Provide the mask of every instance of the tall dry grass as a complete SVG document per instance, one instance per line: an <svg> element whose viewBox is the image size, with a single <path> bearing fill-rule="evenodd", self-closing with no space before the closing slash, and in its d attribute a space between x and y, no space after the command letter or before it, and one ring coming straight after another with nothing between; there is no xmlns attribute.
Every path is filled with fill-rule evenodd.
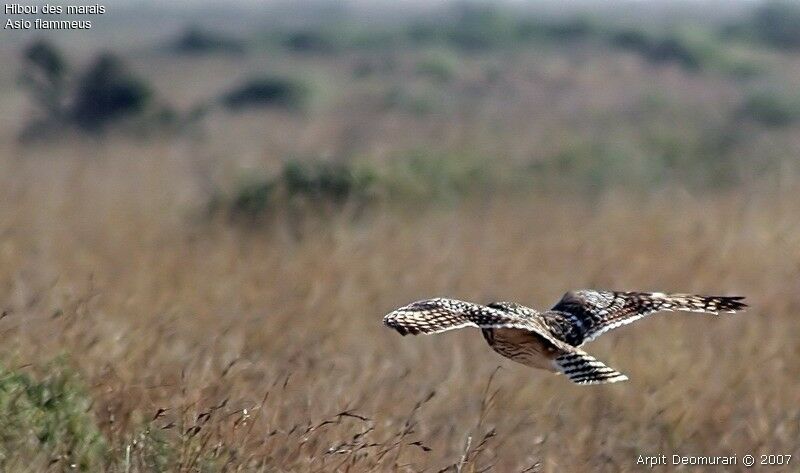
<svg viewBox="0 0 800 473"><path fill-rule="evenodd" d="M0 345L5 367L38 376L47 361L62 354L89 390L91 414L107 442L108 453L97 464L110 471L182 470L267 471L482 471L493 466L496 471L640 471L637 455L800 453L800 369L798 343L800 213L794 188L752 187L697 196L673 186L646 196L614 191L593 199L568 194L536 193L527 197L492 197L412 211L385 206L367 215L281 220L255 231L195 217L184 188L151 159L118 158L98 162L80 158L3 160L0 238ZM495 355L472 330L431 337L401 337L381 325L381 315L413 299L441 295L483 302L504 298L546 308L568 289L583 287L742 294L752 306L744 315L718 317L680 314L658 316L613 332L587 348L599 358L630 376L629 383L595 387L574 386L564 379L516 365ZM67 464L43 454L5 458L5 466L16 471L69 468Z"/></svg>

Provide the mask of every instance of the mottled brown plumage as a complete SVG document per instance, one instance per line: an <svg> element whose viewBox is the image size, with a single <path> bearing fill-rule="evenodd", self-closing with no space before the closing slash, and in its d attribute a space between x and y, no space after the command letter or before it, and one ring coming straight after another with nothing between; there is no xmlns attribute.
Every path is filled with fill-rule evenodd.
<svg viewBox="0 0 800 473"><path fill-rule="evenodd" d="M659 311L685 311L717 314L721 312L736 312L746 307L742 297L709 296L639 292L619 292L588 290L568 292L552 309L542 312L511 302L494 302L485 306L452 299L438 298L418 301L396 310L384 317L384 323L402 334L436 333L466 327L480 328L484 337L493 350L506 357L528 366L565 374L571 380L580 384L593 384L610 383L627 380L626 376L606 366L579 348L584 343L608 331Z"/></svg>

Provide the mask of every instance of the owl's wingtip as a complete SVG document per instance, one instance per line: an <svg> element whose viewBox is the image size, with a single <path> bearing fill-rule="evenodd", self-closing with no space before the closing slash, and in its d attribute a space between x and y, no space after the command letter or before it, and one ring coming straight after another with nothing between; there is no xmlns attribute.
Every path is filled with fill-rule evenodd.
<svg viewBox="0 0 800 473"><path fill-rule="evenodd" d="M745 301L746 296L725 296L720 298L720 311L724 312L733 313L743 311L750 307Z"/></svg>
<svg viewBox="0 0 800 473"><path fill-rule="evenodd" d="M410 332L406 327L401 324L398 324L395 318L392 315L394 314L387 314L383 319L383 324L387 327L397 331L400 335L405 336L409 334Z"/></svg>

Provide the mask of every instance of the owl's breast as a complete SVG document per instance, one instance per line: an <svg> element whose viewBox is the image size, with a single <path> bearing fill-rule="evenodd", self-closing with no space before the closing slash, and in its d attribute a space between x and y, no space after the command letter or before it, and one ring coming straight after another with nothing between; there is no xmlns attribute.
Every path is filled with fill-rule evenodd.
<svg viewBox="0 0 800 473"><path fill-rule="evenodd" d="M500 329L483 329L482 332L484 337L493 350L503 356L530 367L554 371L553 359L557 356L558 350L542 337L535 333L527 330L511 328L502 328Z"/></svg>

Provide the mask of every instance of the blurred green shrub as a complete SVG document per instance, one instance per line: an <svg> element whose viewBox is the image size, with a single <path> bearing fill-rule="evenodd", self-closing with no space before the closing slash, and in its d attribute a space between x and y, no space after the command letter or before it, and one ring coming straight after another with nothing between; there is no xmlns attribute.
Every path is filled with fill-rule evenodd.
<svg viewBox="0 0 800 473"><path fill-rule="evenodd" d="M105 453L105 442L90 413L91 400L73 374L61 364L57 362L49 366L43 379L36 379L25 373L0 368L0 423L3 427L0 437L0 468L6 470L5 460L9 458L57 462L54 468L61 470L97 471L103 464Z"/></svg>
<svg viewBox="0 0 800 473"><path fill-rule="evenodd" d="M800 120L800 97L774 92L766 92L762 91L754 93L747 97L738 110L738 117L751 120L769 127L780 127L788 125L796 121Z"/></svg>
<svg viewBox="0 0 800 473"><path fill-rule="evenodd" d="M741 131L738 127L730 127L728 123L709 123L699 117L697 122L680 127L665 126L663 121L642 122L636 125L635 135L631 136L632 129L618 128L608 135L591 138L571 137L559 145L550 157L531 163L530 170L536 186L541 188L566 187L592 192L623 186L632 190L649 190L665 184L678 182L686 186L706 189L712 186L720 187L739 183L740 169L731 154L731 139Z"/></svg>
<svg viewBox="0 0 800 473"><path fill-rule="evenodd" d="M552 22L547 24L546 31L549 38L559 40L570 40L586 38L597 34L600 30L591 19L587 18L580 17L569 19L562 22Z"/></svg>
<svg viewBox="0 0 800 473"><path fill-rule="evenodd" d="M72 111L74 122L81 128L92 131L101 130L113 121L142 113L151 102L152 92L149 86L142 80L130 73L116 56L109 53L105 53L98 56L78 80L78 87L76 91Z"/></svg>
<svg viewBox="0 0 800 473"><path fill-rule="evenodd" d="M277 183L271 179L263 179L258 181L245 184L238 189L227 206L227 211L234 217L244 217L252 220L257 218L267 212L273 203L274 194ZM212 201L212 210L220 210L220 201Z"/></svg>
<svg viewBox="0 0 800 473"><path fill-rule="evenodd" d="M800 4L794 1L780 0L769 0L759 5L754 12L752 20L752 25L757 36L772 45L785 48L800 48Z"/></svg>
<svg viewBox="0 0 800 473"><path fill-rule="evenodd" d="M639 52L645 54L650 50L653 40L643 29L623 29L610 33L610 41L612 45L621 48Z"/></svg>
<svg viewBox="0 0 800 473"><path fill-rule="evenodd" d="M596 35L601 31L592 19L581 17L575 17L558 21L552 20L548 21L544 21L534 18L526 18L518 21L515 32L517 39L524 40L536 40L567 41L585 39Z"/></svg>
<svg viewBox="0 0 800 473"><path fill-rule="evenodd" d="M685 28L659 37L654 37L641 29L625 29L612 32L608 35L610 44L618 48L634 52L653 63L675 63L690 71L713 70L738 78L749 78L764 72L764 67L753 52L748 49L726 44L723 39L710 30L702 28Z"/></svg>
<svg viewBox="0 0 800 473"><path fill-rule="evenodd" d="M741 79L750 79L765 73L768 69L768 62L766 62L759 56L757 52L751 50L732 47L732 48L720 48L708 61L713 68L734 78Z"/></svg>
<svg viewBox="0 0 800 473"><path fill-rule="evenodd" d="M444 50L434 50L426 53L416 64L416 72L421 75L435 80L441 82L447 82L453 79L457 75L459 67L459 59L452 51Z"/></svg>
<svg viewBox="0 0 800 473"><path fill-rule="evenodd" d="M337 203L350 199L366 199L369 195L376 176L366 168L359 168L351 164L320 161L309 161L291 160L286 163L283 170L282 179L288 198L299 197L331 201Z"/></svg>
<svg viewBox="0 0 800 473"><path fill-rule="evenodd" d="M40 113L45 118L62 123L68 114L68 65L60 51L51 43L45 40L39 40L26 47L23 54L23 70L21 78L21 84L30 91L33 101L39 108Z"/></svg>
<svg viewBox="0 0 800 473"><path fill-rule="evenodd" d="M535 188L547 191L567 188L588 193L600 192L614 186L623 186L642 191L676 180L688 186L724 186L738 183L740 166L731 158L729 142L736 128L710 126L705 128L690 127L691 133L657 126L641 131L641 141L623 139L624 134L593 141L578 138L564 143L548 158L520 166L498 164L495 159L468 152L418 150L398 155L381 166L363 165L316 160L289 160L277 175L251 182L236 189L229 198L216 198L212 207L214 211L253 222L288 211L340 210L347 203L356 203L358 208L383 202L405 205L440 203L492 193L513 193Z"/></svg>
<svg viewBox="0 0 800 473"><path fill-rule="evenodd" d="M447 17L434 20L421 20L414 22L407 28L406 35L413 43L430 44L436 44L447 43L458 48L471 51L487 49L509 43L514 37L517 27L516 19L497 6L484 4L470 3L458 3L449 13Z"/></svg>
<svg viewBox="0 0 800 473"><path fill-rule="evenodd" d="M377 65L373 62L368 60L361 59L356 61L352 68L352 74L354 78L361 79L367 78L372 76L376 74L379 69Z"/></svg>
<svg viewBox="0 0 800 473"><path fill-rule="evenodd" d="M288 33L282 41L283 45L289 50L300 53L307 53L326 54L334 52L341 46L336 36L329 33L329 32L317 29L313 30L301 30Z"/></svg>
<svg viewBox="0 0 800 473"><path fill-rule="evenodd" d="M498 7L492 5L466 3L456 6L456 22L448 32L449 40L458 47L469 50L484 49L506 43L513 38L516 23L514 18Z"/></svg>
<svg viewBox="0 0 800 473"><path fill-rule="evenodd" d="M244 52L244 44L239 40L224 36L220 34L209 31L198 26L190 26L175 40L171 47L172 50L181 54L194 55L212 53L230 53L237 54Z"/></svg>
<svg viewBox="0 0 800 473"><path fill-rule="evenodd" d="M788 0L766 0L757 3L749 16L744 19L725 24L720 29L720 35L729 40L736 40L742 43L760 42L777 48L790 49L800 48L800 3Z"/></svg>
<svg viewBox="0 0 800 473"><path fill-rule="evenodd" d="M668 37L656 41L652 43L650 49L646 52L645 57L653 62L677 62L685 68L692 70L696 70L700 68L702 62L702 58L698 51L690 44L681 38L675 37Z"/></svg>
<svg viewBox="0 0 800 473"><path fill-rule="evenodd" d="M381 54L362 54L357 57L352 66L353 76L359 78L367 78L376 75L391 75L398 71L398 58L390 52L384 52Z"/></svg>
<svg viewBox="0 0 800 473"><path fill-rule="evenodd" d="M444 17L431 21L419 20L411 24L406 30L406 35L412 42L431 45L438 44L447 44L468 51L472 51L511 46L522 42L538 40L555 41L570 41L600 36L602 29L590 17L571 17L559 20L544 20L528 15L518 16L511 10L495 5L465 2L459 3Z"/></svg>
<svg viewBox="0 0 800 473"><path fill-rule="evenodd" d="M656 160L646 158L614 143L599 143L580 141L567 143L552 156L547 159L533 163L530 169L538 186L577 186L582 190L592 192L601 190L608 186L624 183L638 183L644 186L652 182L662 172L661 163Z"/></svg>
<svg viewBox="0 0 800 473"><path fill-rule="evenodd" d="M125 119L135 119L140 130L151 129L167 129L181 120L177 113L165 106L156 103L150 86L143 80L128 71L120 59L109 53L101 53L82 71L72 72L66 60L52 44L38 40L26 48L23 60L22 86L30 92L32 101L39 109L38 116L24 127L20 136L23 141L38 140L56 137L70 130L78 130L90 133L102 133L112 124Z"/></svg>
<svg viewBox="0 0 800 473"><path fill-rule="evenodd" d="M491 165L490 161L468 153L433 152L420 150L399 156L380 168L358 163L292 159L286 162L279 174L249 182L235 189L229 197L218 195L213 198L209 207L212 214L223 214L238 220L257 222L284 209L303 210L333 210L341 208L344 204L353 203L359 208L388 198L396 202L408 202L448 200L500 188L511 188L515 181L512 176L503 176Z"/></svg>
<svg viewBox="0 0 800 473"><path fill-rule="evenodd" d="M403 29L399 26L391 26L383 25L378 28L371 25L345 18L335 21L329 19L325 23L314 26L291 30L275 32L269 35L270 41L295 54L324 55L333 54L346 50L364 50L383 51L400 43L405 39Z"/></svg>
<svg viewBox="0 0 800 473"><path fill-rule="evenodd" d="M421 116L429 114L440 108L440 102L431 91L401 86L395 86L386 92L384 99L385 106L390 109L406 112L416 115Z"/></svg>
<svg viewBox="0 0 800 473"><path fill-rule="evenodd" d="M215 196L208 207L212 214L221 212L235 219L244 219L250 222L257 222L283 206L305 205L309 208L335 208L348 202L367 203L375 196L375 187L377 175L369 168L350 163L341 163L318 160L305 160L293 159L286 162L278 176L267 177L246 183L237 188L229 198Z"/></svg>
<svg viewBox="0 0 800 473"><path fill-rule="evenodd" d="M295 79L273 76L265 76L248 79L222 97L222 103L230 110L237 111L255 108L275 106L291 109L301 109L305 107L310 95L310 90L305 84Z"/></svg>
<svg viewBox="0 0 800 473"><path fill-rule="evenodd" d="M421 199L451 199L506 185L510 183L498 174L499 168L492 166L491 160L469 153L444 152L425 150L417 150L394 158L381 175L381 184L385 193L400 199L412 200Z"/></svg>
<svg viewBox="0 0 800 473"><path fill-rule="evenodd" d="M679 34L673 34L658 38L649 35L642 30L628 29L610 34L610 43L619 48L637 53L648 61L655 63L676 63L688 70L699 70L704 62L704 57L697 44L690 41L684 36Z"/></svg>
<svg viewBox="0 0 800 473"><path fill-rule="evenodd" d="M405 33L407 37L412 43L421 44L433 44L444 43L446 40L446 35L442 27L437 27L436 23L423 20L417 20L410 23L407 28Z"/></svg>

